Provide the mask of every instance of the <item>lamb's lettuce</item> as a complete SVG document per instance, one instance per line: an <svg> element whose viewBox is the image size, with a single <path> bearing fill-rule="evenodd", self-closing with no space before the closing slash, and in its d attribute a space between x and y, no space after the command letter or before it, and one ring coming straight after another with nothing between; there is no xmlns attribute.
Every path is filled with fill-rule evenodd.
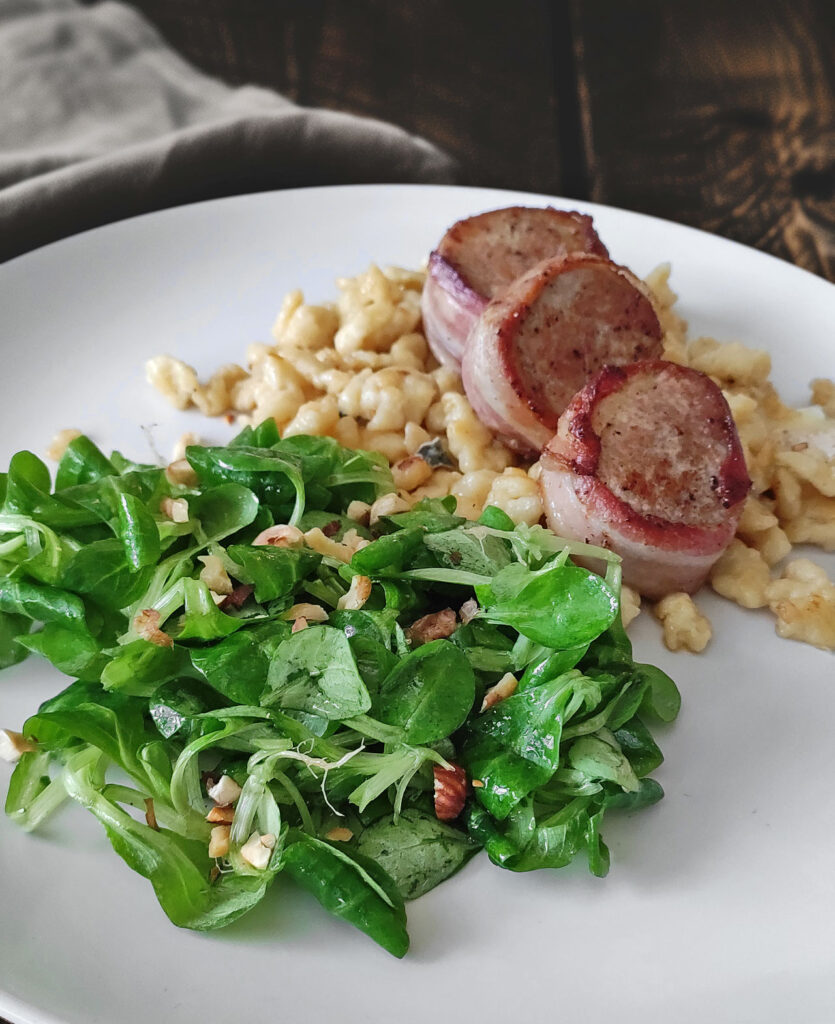
<svg viewBox="0 0 835 1024"><path fill-rule="evenodd" d="M539 527L515 526L499 508L487 508L476 524L456 515L455 498L425 499L368 527L346 517L351 501L369 502L395 488L387 462L380 454L344 449L331 438L280 437L273 421L245 429L226 447L187 449L198 486L172 484L162 468L132 462L116 451L108 458L86 437L70 442L52 484L46 465L31 452L18 453L0 479L0 669L36 653L73 680L23 724L33 748L22 755L11 778L5 810L23 829L36 829L68 798L91 811L125 864L149 879L163 910L176 925L198 929L222 928L263 900L279 872L398 957L408 950L404 902L426 893L460 868L482 847L496 865L516 871L562 866L584 853L594 875L606 874L610 859L600 829L608 809L636 810L659 800L663 791L649 775L663 762L649 723L674 719L680 700L675 684L659 668L636 663L619 617L620 565L611 552L564 540ZM251 543L262 530L278 522L320 529L339 540L352 530L363 540L348 564L305 547L281 548ZM208 820L207 787L223 775L240 786L224 856L210 861ZM437 773L457 765L465 768L469 785L465 805L454 822L439 822L432 803ZM509 672L518 682L515 692L489 707L484 694ZM356 574L371 578L370 594L361 609L350 606L349 585ZM598 561L602 577L571 562L572 554ZM288 610L295 604L319 605L313 620ZM205 555L217 558L227 578L204 571ZM267 852L255 864L246 853L251 838ZM180 501L178 523L167 517L168 498ZM433 634L434 613L456 626Z"/></svg>

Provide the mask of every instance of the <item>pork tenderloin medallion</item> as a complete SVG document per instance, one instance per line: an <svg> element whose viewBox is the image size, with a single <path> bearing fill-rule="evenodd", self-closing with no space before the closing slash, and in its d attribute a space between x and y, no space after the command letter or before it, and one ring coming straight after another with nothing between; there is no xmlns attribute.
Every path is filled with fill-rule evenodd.
<svg viewBox="0 0 835 1024"><path fill-rule="evenodd" d="M462 374L466 395L481 420L507 444L525 453L538 453L556 432L558 419L575 393L605 365L621 365L662 355L662 330L645 285L628 270L599 255L572 254L547 260L530 269L484 309L471 334L463 359Z"/></svg>
<svg viewBox="0 0 835 1024"><path fill-rule="evenodd" d="M728 405L720 389L700 372L658 359L603 369L572 400L559 420L558 431L542 453L541 486L548 525L558 535L611 549L622 556L624 582L652 600L677 591L695 592L733 538L750 485L740 441Z"/></svg>
<svg viewBox="0 0 835 1024"><path fill-rule="evenodd" d="M488 212L459 221L448 230L429 260L429 270L422 297L424 331L435 356L440 362L459 370L467 337L486 304L531 267L544 259L577 251L608 255L588 216L549 208L511 207Z"/></svg>

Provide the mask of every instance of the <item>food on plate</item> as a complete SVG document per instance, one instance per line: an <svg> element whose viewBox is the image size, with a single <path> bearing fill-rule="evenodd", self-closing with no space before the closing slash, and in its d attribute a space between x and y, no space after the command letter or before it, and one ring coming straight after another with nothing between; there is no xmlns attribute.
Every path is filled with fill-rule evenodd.
<svg viewBox="0 0 835 1024"><path fill-rule="evenodd" d="M691 596L685 592L675 592L667 595L654 605L654 615L662 625L664 642L668 649L675 651L683 650L698 653L704 650L712 637L712 628L710 622L697 608Z"/></svg>
<svg viewBox="0 0 835 1024"><path fill-rule="evenodd" d="M518 277L542 260L578 252L590 253L606 257L608 253L593 227L592 219L586 215L547 208L510 207L486 212L457 222L445 234L429 259L428 275L422 297L423 330L439 363L459 369L468 335L489 301L495 298Z"/></svg>
<svg viewBox="0 0 835 1024"><path fill-rule="evenodd" d="M619 617L620 565L616 555L557 537L539 525L515 525L501 509L488 506L475 523L456 513L454 497L405 501L396 493L388 462L381 454L344 448L330 437L280 436L274 419L244 430L225 447L186 446L183 466L140 465L115 452L108 458L84 435L68 440L53 482L45 465L29 451L12 457L0 507L0 667L37 653L74 679L15 732L0 732L0 754L15 762L5 810L24 830L36 829L69 798L98 818L119 857L150 881L164 912L178 926L206 930L225 926L260 902L279 872L398 957L408 949L404 903L436 887L482 849L496 865L515 871L560 867L584 854L594 875L605 875L610 864L600 825L608 809L648 807L664 795L650 775L663 760L648 726L676 718L680 701L676 686L660 669L636 663ZM603 576L574 564L573 557L596 558Z"/></svg>
<svg viewBox="0 0 835 1024"><path fill-rule="evenodd" d="M558 534L617 551L623 559L623 581L650 599L697 590L734 536L750 486L739 438L727 404L718 386L700 372L660 359L604 368L575 395L560 418L557 432L541 453L541 482L548 525Z"/></svg>
<svg viewBox="0 0 835 1024"><path fill-rule="evenodd" d="M338 301L311 305L297 289L287 294L273 329L273 343L249 346L246 368L228 363L201 383L195 369L168 355L149 362L148 379L178 408L196 407L208 415L234 418L241 425L274 416L283 435L303 433L331 436L346 445L381 451L389 461L400 497L408 503L453 494L459 514L476 520L486 505L500 506L516 523L540 523L544 510L539 486L540 464L511 450L479 420L464 392L460 376L448 366L438 366L421 330L421 299L425 275L417 271L371 266L366 272L337 281ZM741 514L735 542L715 565L710 582L719 593L746 606L774 609L779 632L832 649L808 601L792 604L766 600L765 585L783 575L779 564L791 553L793 544L810 543L835 551L835 383L822 378L813 382L812 405L804 410L784 405L769 379L771 364L767 352L710 338L687 339L687 325L675 311L676 296L669 286L669 265L661 265L645 281L662 330L662 358L704 372L722 389L735 421L753 487ZM622 618L631 622L640 610L640 595L623 587ZM816 593L825 615L835 614L835 597L826 587ZM681 637L703 637L703 629L683 632ZM683 649L700 649L695 641Z"/></svg>
<svg viewBox="0 0 835 1024"><path fill-rule="evenodd" d="M463 354L462 375L466 395L482 421L509 445L534 456L547 444L557 427L557 420L577 391L602 367L658 357L662 354L662 329L646 288L630 271L600 256L574 254L542 262L521 276L486 306L473 328Z"/></svg>

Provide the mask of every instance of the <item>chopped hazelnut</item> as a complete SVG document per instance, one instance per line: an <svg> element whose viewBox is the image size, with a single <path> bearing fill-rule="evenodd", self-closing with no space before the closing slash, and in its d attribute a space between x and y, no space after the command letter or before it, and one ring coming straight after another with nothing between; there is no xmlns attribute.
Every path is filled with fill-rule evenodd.
<svg viewBox="0 0 835 1024"><path fill-rule="evenodd" d="M218 806L228 806L233 804L237 801L241 794L242 790L239 784L229 776L223 775L220 780L208 789L208 795Z"/></svg>
<svg viewBox="0 0 835 1024"><path fill-rule="evenodd" d="M362 608L371 595L372 587L372 582L369 577L362 575L355 575L352 579L348 592L339 599L337 606L337 610L358 610Z"/></svg>
<svg viewBox="0 0 835 1024"><path fill-rule="evenodd" d="M354 500L349 504L346 512L346 516L362 525L367 526L369 522L371 508L370 504L358 500Z"/></svg>
<svg viewBox="0 0 835 1024"><path fill-rule="evenodd" d="M518 686L518 681L512 673L508 672L495 684L486 691L481 707L480 711L483 712L511 696L516 690Z"/></svg>
<svg viewBox="0 0 835 1024"><path fill-rule="evenodd" d="M37 747L35 742L24 737L21 733L8 730L0 730L0 759L10 763L14 763L19 760L23 753L36 751Z"/></svg>
<svg viewBox="0 0 835 1024"><path fill-rule="evenodd" d="M271 834L260 835L255 831L240 849L242 859L258 870L263 870L267 868L276 842L275 836Z"/></svg>
<svg viewBox="0 0 835 1024"><path fill-rule="evenodd" d="M301 617L305 618L309 622L317 623L327 621L328 617L328 612L321 605L303 602L294 605L281 615L284 620L295 620Z"/></svg>
<svg viewBox="0 0 835 1024"><path fill-rule="evenodd" d="M223 806L215 805L209 812L206 817L206 821L216 824L222 824L231 825L234 818L234 809L231 805Z"/></svg>
<svg viewBox="0 0 835 1024"><path fill-rule="evenodd" d="M475 616L478 613L479 607L477 602L474 598L470 598L462 605L459 611L460 621L465 625L469 623Z"/></svg>
<svg viewBox="0 0 835 1024"><path fill-rule="evenodd" d="M439 612L428 614L418 619L407 629L406 634L409 640L415 645L427 643L433 640L449 637L455 630L457 626L456 614L450 607Z"/></svg>
<svg viewBox="0 0 835 1024"><path fill-rule="evenodd" d="M166 478L172 483L183 485L189 487L195 486L198 482L198 478L196 473L186 459L181 459L173 462L168 465L165 471Z"/></svg>
<svg viewBox="0 0 835 1024"><path fill-rule="evenodd" d="M154 609L144 609L137 614L133 621L133 626L136 632L140 637L157 646L170 648L174 646L173 638L160 629L160 612Z"/></svg>
<svg viewBox="0 0 835 1024"><path fill-rule="evenodd" d="M189 520L189 513L188 502L184 499L176 499L169 497L164 497L160 503L160 510L162 514L175 523L187 523Z"/></svg>
<svg viewBox="0 0 835 1024"><path fill-rule="evenodd" d="M302 546L304 542L304 534L297 527L289 525L275 525L264 530L251 542L255 546L262 546L266 545L287 548L297 548Z"/></svg>
<svg viewBox="0 0 835 1024"><path fill-rule="evenodd" d="M229 853L230 843L231 829L229 825L218 825L211 829L208 853L210 858L217 858L224 857Z"/></svg>
<svg viewBox="0 0 835 1024"><path fill-rule="evenodd" d="M437 764L433 768L434 774L434 804L436 816L440 821L451 821L458 817L463 809L466 800L467 790L467 776L464 768L453 763L449 769Z"/></svg>
<svg viewBox="0 0 835 1024"><path fill-rule="evenodd" d="M332 841L345 842L350 841L353 837L353 833L350 828L342 827L333 827L325 835L325 839Z"/></svg>

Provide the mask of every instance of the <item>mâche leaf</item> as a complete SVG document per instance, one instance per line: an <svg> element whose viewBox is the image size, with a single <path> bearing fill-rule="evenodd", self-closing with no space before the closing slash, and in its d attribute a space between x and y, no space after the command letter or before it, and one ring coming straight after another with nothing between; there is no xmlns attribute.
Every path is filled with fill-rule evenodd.
<svg viewBox="0 0 835 1024"><path fill-rule="evenodd" d="M289 841L284 857L284 869L301 886L311 893L329 912L350 922L399 959L406 954L409 944L403 901L392 882L375 862L307 835L297 835Z"/></svg>
<svg viewBox="0 0 835 1024"><path fill-rule="evenodd" d="M417 744L431 744L454 732L463 724L473 704L475 692L475 679L468 660L461 650L447 640L439 639L423 645L401 659L392 672L382 681L375 707L376 716L383 722L401 728L407 742Z"/></svg>
<svg viewBox="0 0 835 1024"><path fill-rule="evenodd" d="M379 863L391 878L404 901L414 900L434 888L457 871L478 851L479 847L458 829L440 822L436 817L413 807L403 811L397 819L387 816L377 820L360 834L357 845L358 852Z"/></svg>
<svg viewBox="0 0 835 1024"><path fill-rule="evenodd" d="M348 639L343 632L326 625L313 625L294 634L280 644L273 654L261 703L266 707L275 707L284 710L303 711L329 719L347 719L364 714L371 708L371 699L360 675Z"/></svg>
<svg viewBox="0 0 835 1024"><path fill-rule="evenodd" d="M9 667L25 659L28 653L27 646L19 641L25 639L30 627L30 619L25 616L0 612L0 669Z"/></svg>
<svg viewBox="0 0 835 1024"><path fill-rule="evenodd" d="M477 588L480 602L484 605L484 614L489 620L511 626L527 637L537 642L560 650L589 643L612 623L619 609L618 599L603 579L591 572L569 564L548 566L536 571L529 570L522 564L514 563L501 571L489 585Z"/></svg>
<svg viewBox="0 0 835 1024"><path fill-rule="evenodd" d="M264 603L293 594L314 571L322 557L310 549L270 547L272 546L231 545L227 550L228 556L239 567L235 577L254 585L256 602Z"/></svg>
<svg viewBox="0 0 835 1024"><path fill-rule="evenodd" d="M95 815L124 863L149 880L163 910L176 925L200 930L224 927L263 900L279 871L399 958L409 948L403 901L416 898L450 877L483 847L493 863L513 871L563 867L579 854L596 876L607 873L610 855L600 833L605 813L649 806L664 794L650 774L663 762L649 723L674 719L681 701L675 685L660 669L636 663L618 614L620 577L616 556L513 522L499 508L487 507L476 524L456 515L454 497L421 499L406 511L358 522L366 505L396 489L386 459L378 453L346 450L330 437L282 437L271 420L245 429L227 446L187 449L198 484L173 484L163 469L104 454L86 437L69 443L52 489L47 467L33 453L19 452L0 481L0 669L36 652L73 680L22 724L25 749L11 778L5 810L24 830L37 829L68 797ZM292 549L252 543L264 529L283 523L318 529L338 540L353 530L363 541L347 565L339 548L324 557L301 540ZM600 560L606 579L571 563L572 552ZM357 575L370 577L372 587L348 588Z"/></svg>

